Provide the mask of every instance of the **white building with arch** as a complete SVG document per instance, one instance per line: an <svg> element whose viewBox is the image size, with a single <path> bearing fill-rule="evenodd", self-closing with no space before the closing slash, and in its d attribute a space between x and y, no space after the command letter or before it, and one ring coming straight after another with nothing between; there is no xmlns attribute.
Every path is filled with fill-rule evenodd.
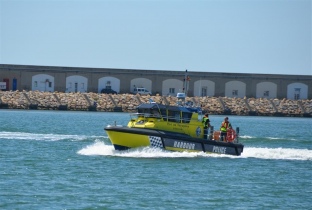
<svg viewBox="0 0 312 210"><path fill-rule="evenodd" d="M117 92L118 94L120 91L120 79L119 79L115 77L107 76L108 77L103 77L98 80L98 93L100 93L102 89L111 89Z"/></svg>
<svg viewBox="0 0 312 210"><path fill-rule="evenodd" d="M87 92L88 86L88 79L85 77L77 75L72 75L74 76L70 76L66 77L66 91L64 92L79 92L83 93Z"/></svg>
<svg viewBox="0 0 312 210"><path fill-rule="evenodd" d="M196 96L202 97L207 96L214 96L215 92L215 82L214 82L210 80L198 80L194 82L194 91L193 95Z"/></svg>
<svg viewBox="0 0 312 210"><path fill-rule="evenodd" d="M54 92L54 85L55 85L54 81L54 77L47 74L39 74L32 76L32 90L35 91L35 90L47 92Z"/></svg>
<svg viewBox="0 0 312 210"><path fill-rule="evenodd" d="M302 83L292 83L287 86L287 99L297 100L302 99L307 99L308 97L308 86Z"/></svg>
<svg viewBox="0 0 312 210"><path fill-rule="evenodd" d="M133 92L134 90L134 88L144 88L151 92L152 92L152 81L150 79L144 78L135 78L130 81L130 92Z"/></svg>
<svg viewBox="0 0 312 210"><path fill-rule="evenodd" d="M276 84L272 82L261 82L256 85L256 98L266 98L270 99L278 97L277 96L277 84Z"/></svg>
<svg viewBox="0 0 312 210"><path fill-rule="evenodd" d="M175 79L167 79L163 81L162 86L162 93L160 93L164 96L176 96L178 92L183 92L183 82L181 80Z"/></svg>
<svg viewBox="0 0 312 210"><path fill-rule="evenodd" d="M246 95L246 84L240 81L230 81L225 83L225 96L228 97L244 98Z"/></svg>

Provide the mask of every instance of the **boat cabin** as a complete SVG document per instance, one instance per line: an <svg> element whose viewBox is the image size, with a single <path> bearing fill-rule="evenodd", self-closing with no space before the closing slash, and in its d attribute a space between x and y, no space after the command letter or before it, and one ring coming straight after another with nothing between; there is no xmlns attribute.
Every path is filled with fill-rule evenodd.
<svg viewBox="0 0 312 210"><path fill-rule="evenodd" d="M149 103L151 104L143 104L139 105L137 115L142 117L157 118L161 119L164 121L174 122L179 123L189 123L190 121L195 119L198 120L198 117L199 109L188 107L172 106L168 106L161 104L153 103Z"/></svg>

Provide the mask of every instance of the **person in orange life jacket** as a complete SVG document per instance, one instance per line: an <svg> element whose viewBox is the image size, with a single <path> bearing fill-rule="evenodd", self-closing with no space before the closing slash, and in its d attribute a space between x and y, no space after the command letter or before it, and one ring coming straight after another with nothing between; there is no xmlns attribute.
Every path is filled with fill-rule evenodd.
<svg viewBox="0 0 312 210"><path fill-rule="evenodd" d="M211 127L210 122L208 115L208 113L206 113L203 118L202 121L204 128L204 138L207 139L208 133L208 128Z"/></svg>
<svg viewBox="0 0 312 210"><path fill-rule="evenodd" d="M222 123L220 128L221 134L221 141L226 141L227 131L228 129L232 128L231 124L228 120L228 117L225 117L223 122Z"/></svg>

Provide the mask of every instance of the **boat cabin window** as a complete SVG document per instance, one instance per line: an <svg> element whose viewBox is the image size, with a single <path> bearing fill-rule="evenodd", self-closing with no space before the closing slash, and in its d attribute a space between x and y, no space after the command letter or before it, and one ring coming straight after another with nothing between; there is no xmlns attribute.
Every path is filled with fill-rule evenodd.
<svg viewBox="0 0 312 210"><path fill-rule="evenodd" d="M174 111L168 110L168 121L173 122L180 122L180 112L178 111Z"/></svg>
<svg viewBox="0 0 312 210"><path fill-rule="evenodd" d="M192 116L192 113L186 112L182 112L182 122L185 123L189 123Z"/></svg>
<svg viewBox="0 0 312 210"><path fill-rule="evenodd" d="M175 112L175 122L180 122L180 112Z"/></svg>
<svg viewBox="0 0 312 210"><path fill-rule="evenodd" d="M142 114L149 113L150 113L150 109L138 109L138 113Z"/></svg>
<svg viewBox="0 0 312 210"><path fill-rule="evenodd" d="M161 110L161 115L164 121L167 121L167 114L166 109L161 109L160 112Z"/></svg>
<svg viewBox="0 0 312 210"><path fill-rule="evenodd" d="M158 110L159 109L139 109L138 111L139 115L146 117L152 117L161 118L161 116Z"/></svg>
<svg viewBox="0 0 312 210"><path fill-rule="evenodd" d="M161 118L161 115L157 109L153 109L151 110L152 112L152 117Z"/></svg>

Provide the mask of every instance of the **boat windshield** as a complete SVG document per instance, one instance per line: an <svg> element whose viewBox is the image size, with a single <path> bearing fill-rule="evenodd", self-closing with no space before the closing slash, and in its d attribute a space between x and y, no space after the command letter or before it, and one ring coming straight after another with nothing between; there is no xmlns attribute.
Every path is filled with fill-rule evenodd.
<svg viewBox="0 0 312 210"><path fill-rule="evenodd" d="M156 109L140 109L139 108L138 113L131 114L131 119L136 119L140 117L149 118L162 118L160 112Z"/></svg>

